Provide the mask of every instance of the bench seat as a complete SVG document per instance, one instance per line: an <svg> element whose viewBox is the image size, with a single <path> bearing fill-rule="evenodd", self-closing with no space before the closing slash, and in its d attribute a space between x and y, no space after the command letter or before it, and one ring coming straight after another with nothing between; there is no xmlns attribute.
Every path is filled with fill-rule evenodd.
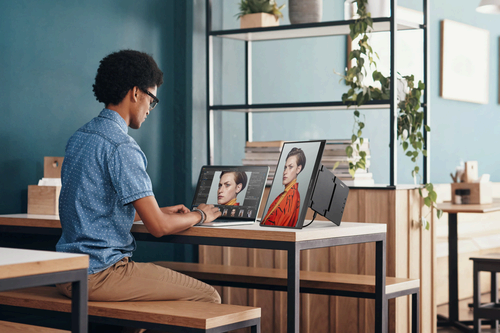
<svg viewBox="0 0 500 333"><path fill-rule="evenodd" d="M43 327L23 324L11 322L4 321L0 321L0 332L7 333L69 333L70 331Z"/></svg>
<svg viewBox="0 0 500 333"><path fill-rule="evenodd" d="M190 263L176 262L162 262L163 266L212 284L233 286L240 285L242 286L247 285L263 286L287 287L287 271L283 269L266 268ZM300 287L304 292L323 293L330 291L371 294L375 294L375 276L326 272L300 271ZM386 277L386 295L388 299L402 295L412 294L412 290L419 289L420 282L419 279L414 279Z"/></svg>
<svg viewBox="0 0 500 333"><path fill-rule="evenodd" d="M138 301L116 302L96 302L88 301L88 307L89 321L104 322L94 319L99 318L115 319L108 323L118 324L123 321L123 326L129 326L130 322L158 324L209 331L224 332L219 328L230 327L244 323L249 323L249 325L238 327L256 326L257 321L260 330L260 324L261 308L200 302L178 301ZM57 292L55 287L44 286L3 292L0 293L0 304L3 305L39 309L60 312L71 312L71 300ZM160 327L152 325L152 330ZM141 328L141 324L133 325Z"/></svg>

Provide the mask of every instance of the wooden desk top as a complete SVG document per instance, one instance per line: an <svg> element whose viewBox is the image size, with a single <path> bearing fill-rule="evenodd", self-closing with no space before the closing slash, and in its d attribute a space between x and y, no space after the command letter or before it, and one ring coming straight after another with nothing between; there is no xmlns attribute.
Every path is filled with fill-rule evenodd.
<svg viewBox="0 0 500 333"><path fill-rule="evenodd" d="M500 211L500 198L494 198L492 204L453 204L450 202L445 202L437 205L437 208L442 210L446 213L485 213L497 211Z"/></svg>
<svg viewBox="0 0 500 333"><path fill-rule="evenodd" d="M81 269L88 269L89 264L89 260L87 255L45 251L32 250L8 248L0 247L0 279L4 279L50 273Z"/></svg>
<svg viewBox="0 0 500 333"><path fill-rule="evenodd" d="M325 221L315 221L308 227L301 229L292 229L282 228L262 227L257 223L250 225L219 227L193 227L178 234L179 235L188 236L249 239L256 240L269 240L291 242L334 238L350 236L368 235L386 232L386 224L378 223L368 223L342 222L340 226L337 226L331 222ZM59 216L53 215L12 214L10 215L0 215L0 225L35 227L60 228ZM149 233L141 222L135 222L132 228L132 232L137 233Z"/></svg>

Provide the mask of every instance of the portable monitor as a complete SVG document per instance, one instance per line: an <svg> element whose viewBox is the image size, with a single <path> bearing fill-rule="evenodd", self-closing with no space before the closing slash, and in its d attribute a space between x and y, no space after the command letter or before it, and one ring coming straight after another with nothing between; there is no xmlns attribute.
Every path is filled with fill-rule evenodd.
<svg viewBox="0 0 500 333"><path fill-rule="evenodd" d="M286 142L283 146L260 225L266 227L302 228L308 208L327 218L339 226L342 217L349 189L342 181L335 177L333 173L321 164L321 160L326 140L317 141Z"/></svg>

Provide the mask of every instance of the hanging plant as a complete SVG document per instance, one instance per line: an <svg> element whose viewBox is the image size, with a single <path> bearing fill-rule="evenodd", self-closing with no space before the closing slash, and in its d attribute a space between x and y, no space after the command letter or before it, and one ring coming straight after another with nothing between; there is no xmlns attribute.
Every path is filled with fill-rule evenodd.
<svg viewBox="0 0 500 333"><path fill-rule="evenodd" d="M362 133L365 126L364 115L360 113L358 107L372 100L390 100L390 78L385 77L381 72L377 71L377 65L375 60L379 57L369 44L369 35L373 28L373 21L370 14L366 10L367 0L354 0L357 6L358 19L350 25L350 36L353 41L358 38L358 49L354 49L349 53L348 60L352 65L342 77L345 83L349 88L347 92L342 95L342 101L350 107L354 107L354 118L353 133L351 139L353 145L346 148L346 154L352 160L349 164L349 172L354 178L356 170L366 168L366 153L359 150L364 140ZM424 145L423 131L431 132L429 126L423 127L424 114L420 110L421 104L420 100L425 86L420 80L415 86L413 74L398 79L403 83L400 87L397 119L398 125L397 137L407 155L415 164L412 174L413 180L421 179L417 162L420 155L427 155ZM434 190L432 183L423 185L427 195L425 197L421 187L418 192L424 200L426 206L436 208L438 218L442 217L442 210L437 209L435 205L437 200L437 194ZM372 70L373 85L367 86L363 84L364 79L368 74L368 69ZM421 224L429 230L429 223L424 216ZM353 156L360 156L356 161Z"/></svg>

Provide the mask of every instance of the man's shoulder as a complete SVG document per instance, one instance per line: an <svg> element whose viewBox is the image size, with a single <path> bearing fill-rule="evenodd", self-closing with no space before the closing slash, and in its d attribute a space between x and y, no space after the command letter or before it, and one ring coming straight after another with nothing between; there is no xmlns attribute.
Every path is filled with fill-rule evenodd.
<svg viewBox="0 0 500 333"><path fill-rule="evenodd" d="M110 144L114 146L119 146L123 144L136 144L135 140L127 133L123 131L117 123L109 119L100 117L95 117L90 121L86 124L81 127L75 134L77 136L81 135L86 136L95 136L96 140L101 140Z"/></svg>

